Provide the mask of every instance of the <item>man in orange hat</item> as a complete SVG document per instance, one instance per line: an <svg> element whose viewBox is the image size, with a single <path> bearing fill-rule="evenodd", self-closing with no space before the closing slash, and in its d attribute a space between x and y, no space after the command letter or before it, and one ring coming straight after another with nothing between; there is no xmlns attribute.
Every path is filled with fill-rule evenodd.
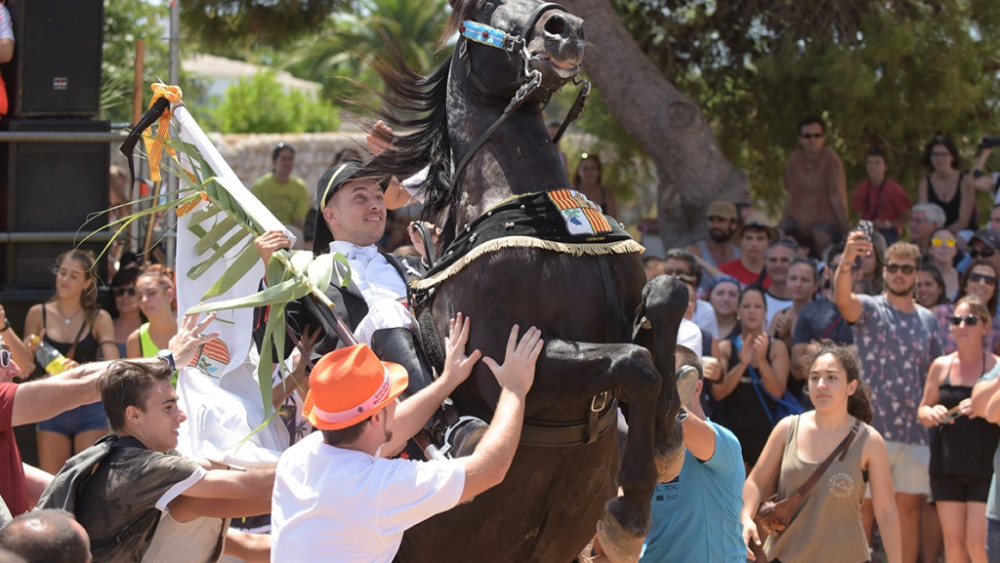
<svg viewBox="0 0 1000 563"><path fill-rule="evenodd" d="M284 452L278 464L272 501L272 561L392 561L408 528L466 501L501 482L509 469L520 438L526 395L533 382L535 364L543 345L538 328L529 328L519 340L517 326L512 327L503 365L483 357L502 389L491 425L470 456L433 462L382 458L398 449L421 428L438 406L469 374L481 355L480 350L465 354L470 322L459 315L451 325L445 370L436 381L397 405L396 399L407 386L407 373L398 365L380 361L363 343L326 354L313 368L303 414L319 429Z"/></svg>

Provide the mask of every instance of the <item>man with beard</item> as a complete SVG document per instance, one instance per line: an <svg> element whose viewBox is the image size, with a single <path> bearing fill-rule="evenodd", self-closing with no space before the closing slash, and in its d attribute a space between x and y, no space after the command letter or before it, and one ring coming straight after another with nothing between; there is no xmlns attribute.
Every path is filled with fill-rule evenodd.
<svg viewBox="0 0 1000 563"><path fill-rule="evenodd" d="M444 370L439 378L397 405L396 399L408 385L408 374L401 365L380 361L365 344L338 349L322 357L312 369L303 414L318 430L282 453L272 496L272 561L313 561L320 557L329 562L365 561L388 563L397 555L405 530L462 502L466 502L503 481L519 444L526 396L534 380L536 362L543 345L538 328L530 327L518 340L519 326L512 327L502 365L476 350L466 356L470 322L459 314L451 324ZM489 428L470 456L454 459L422 462L409 459L387 459L418 431L446 397L467 378L480 358L493 373L500 392Z"/></svg>
<svg viewBox="0 0 1000 563"><path fill-rule="evenodd" d="M886 250L884 270L885 292L877 297L852 293L851 266L858 257L873 252L872 242L862 232L851 232L834 279L835 301L845 320L853 325L854 339L872 393L873 425L884 437L889 454L901 530L919 530L921 511L930 490L928 473L929 451L926 431L917 419L917 409L922 399L925 378L931 362L942 352L935 315L915 302L914 293L921 255L916 244L897 242ZM903 562L916 562L919 549L920 534L903 534ZM869 497L862 506L864 522L869 530L872 522L872 505Z"/></svg>
<svg viewBox="0 0 1000 563"><path fill-rule="evenodd" d="M738 211L734 203L719 200L713 202L708 206L707 219L709 231L709 238L701 240L689 247L688 251L696 258L700 267L705 270L700 279L708 280L720 274L718 266L723 263L740 257L740 251L737 245L738 240L734 236L739 226Z"/></svg>

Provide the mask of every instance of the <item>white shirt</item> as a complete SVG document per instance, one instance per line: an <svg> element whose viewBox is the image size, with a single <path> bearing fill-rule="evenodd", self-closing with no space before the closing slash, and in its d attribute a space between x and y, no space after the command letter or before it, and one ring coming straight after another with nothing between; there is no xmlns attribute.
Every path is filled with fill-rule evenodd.
<svg viewBox="0 0 1000 563"><path fill-rule="evenodd" d="M694 351L697 356L703 356L702 345L702 331L695 323L687 319L682 319L678 331L677 340L677 344L684 346Z"/></svg>
<svg viewBox="0 0 1000 563"><path fill-rule="evenodd" d="M461 464L453 460L422 462L410 460L376 458L362 452L334 447L323 443L321 432L315 432L285 451L278 463L272 501L271 562L390 563L398 550L405 530L458 504L464 487L465 471Z"/></svg>
<svg viewBox="0 0 1000 563"><path fill-rule="evenodd" d="M406 285L396 268L385 259L377 250L375 245L360 247L352 243L341 241L335 241L330 244L331 253L340 253L347 257L348 262L351 267L351 278L361 292L369 306L383 299L397 300L407 297Z"/></svg>
<svg viewBox="0 0 1000 563"><path fill-rule="evenodd" d="M5 5L0 4L0 40L5 39L9 39L14 40L15 38L13 33L11 16Z"/></svg>
<svg viewBox="0 0 1000 563"><path fill-rule="evenodd" d="M766 292L765 295L767 311L766 318L766 324L762 327L765 332L770 328L773 319L777 313L793 305L793 301L790 299L783 299L773 296L770 292Z"/></svg>
<svg viewBox="0 0 1000 563"><path fill-rule="evenodd" d="M708 302L700 299L696 301L696 307L693 316L691 320L701 328L703 332L711 333L714 338L718 339L718 327L716 314L713 306Z"/></svg>

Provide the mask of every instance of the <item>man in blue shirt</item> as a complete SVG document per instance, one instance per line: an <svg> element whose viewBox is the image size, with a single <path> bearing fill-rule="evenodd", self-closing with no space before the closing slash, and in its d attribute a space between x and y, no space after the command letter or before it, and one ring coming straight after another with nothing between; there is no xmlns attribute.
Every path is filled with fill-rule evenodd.
<svg viewBox="0 0 1000 563"><path fill-rule="evenodd" d="M675 480L656 485L652 501L651 528L644 544L640 562L682 561L693 563L745 563L747 548L743 545L740 518L745 471L739 442L729 430L706 419L700 403L704 376L701 361L693 352L678 345L677 360L679 365L694 366L698 372L698 380L686 406L687 417L683 420L685 452L684 468ZM705 369L719 369L717 363Z"/></svg>

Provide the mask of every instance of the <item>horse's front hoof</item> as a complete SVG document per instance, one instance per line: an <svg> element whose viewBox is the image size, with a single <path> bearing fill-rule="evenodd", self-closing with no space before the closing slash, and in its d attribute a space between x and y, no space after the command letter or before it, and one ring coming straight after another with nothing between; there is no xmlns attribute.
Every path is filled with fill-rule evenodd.
<svg viewBox="0 0 1000 563"><path fill-rule="evenodd" d="M683 443L680 447L672 448L661 454L658 454L655 458L658 476L657 481L661 483L669 482L675 479L679 474L683 466L685 456L684 453Z"/></svg>
<svg viewBox="0 0 1000 563"><path fill-rule="evenodd" d="M597 525L597 538L607 558L614 563L634 563L638 561L646 533L633 533L622 526L609 510L604 515Z"/></svg>

